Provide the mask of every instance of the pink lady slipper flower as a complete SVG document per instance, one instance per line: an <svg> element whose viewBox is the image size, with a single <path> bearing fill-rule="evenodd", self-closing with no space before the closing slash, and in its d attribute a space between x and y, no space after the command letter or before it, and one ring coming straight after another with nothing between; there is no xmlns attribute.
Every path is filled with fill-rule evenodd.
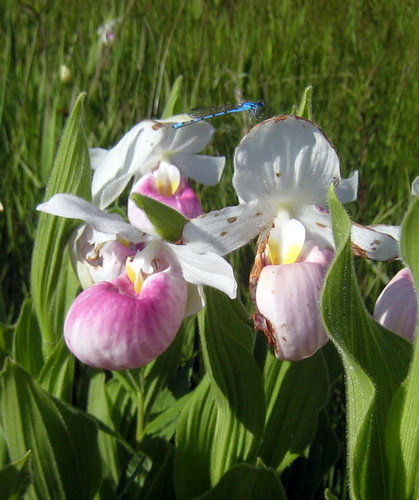
<svg viewBox="0 0 419 500"><path fill-rule="evenodd" d="M136 368L146 365L164 352L174 339L184 318L187 300L187 284L182 275L181 268L169 250L155 241L135 256L127 260L126 272L113 281L99 283L81 293L73 303L66 317L64 328L64 336L68 347L78 359L89 365L110 370L118 370Z"/></svg>
<svg viewBox="0 0 419 500"><path fill-rule="evenodd" d="M233 299L236 295L236 284L231 266L220 256L209 252L197 253L187 246L164 242L155 234L148 234L126 222L117 214L106 213L84 200L74 195L62 193L53 196L49 201L38 206L38 210L63 217L80 219L98 233L105 234L104 239L113 237L137 244L142 248L133 256L128 257L123 271L117 278L101 282L83 291L75 300L68 313L65 324L65 340L70 350L82 361L93 366L116 370L143 366L163 352L174 338L184 317L197 312L202 306L199 290L203 285L212 286L226 293Z"/></svg>
<svg viewBox="0 0 419 500"><path fill-rule="evenodd" d="M197 251L215 250L222 255L239 247L259 235L257 258L251 277L251 292L256 304L255 326L264 330L278 358L295 360L310 356L327 341L319 316L318 301L323 278L334 247L330 215L326 208L329 185L334 183L338 195L344 201L355 199L357 176L341 181L339 160L335 150L323 132L313 122L294 116L284 116L270 119L254 127L242 140L235 152L233 185L242 204L205 215L186 224L183 233L183 241ZM397 241L389 235L353 224L352 236L356 253L379 260L391 260L398 256Z"/></svg>
<svg viewBox="0 0 419 500"><path fill-rule="evenodd" d="M415 336L418 314L418 301L411 273L408 268L404 268L397 273L387 285L377 299L374 310L374 318L383 326L388 329L412 342Z"/></svg>

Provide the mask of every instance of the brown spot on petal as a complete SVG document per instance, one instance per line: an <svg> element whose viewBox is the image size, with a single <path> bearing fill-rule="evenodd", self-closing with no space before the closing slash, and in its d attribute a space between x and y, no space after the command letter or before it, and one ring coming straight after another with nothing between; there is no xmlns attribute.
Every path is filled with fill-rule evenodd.
<svg viewBox="0 0 419 500"><path fill-rule="evenodd" d="M365 250L353 243L352 244L352 248L354 255L358 256L362 258L367 259L369 258L367 253Z"/></svg>
<svg viewBox="0 0 419 500"><path fill-rule="evenodd" d="M220 233L220 236L224 236L228 234L228 232L226 231L224 231Z"/></svg>
<svg viewBox="0 0 419 500"><path fill-rule="evenodd" d="M319 228L324 229L327 227L327 226L321 223L317 222L316 223L316 224Z"/></svg>
<svg viewBox="0 0 419 500"><path fill-rule="evenodd" d="M152 129L155 130L160 130L158 129L162 128L166 126L162 123L158 122L153 122Z"/></svg>
<svg viewBox="0 0 419 500"><path fill-rule="evenodd" d="M227 221L227 222L232 223L236 222L238 218L239 217L230 217L232 218L228 218Z"/></svg>
<svg viewBox="0 0 419 500"><path fill-rule="evenodd" d="M253 302L256 306L256 290L260 274L263 268L266 264L265 255L264 255L267 242L267 239L266 239L260 243L257 249L254 264L250 273L249 281L249 285L250 295Z"/></svg>

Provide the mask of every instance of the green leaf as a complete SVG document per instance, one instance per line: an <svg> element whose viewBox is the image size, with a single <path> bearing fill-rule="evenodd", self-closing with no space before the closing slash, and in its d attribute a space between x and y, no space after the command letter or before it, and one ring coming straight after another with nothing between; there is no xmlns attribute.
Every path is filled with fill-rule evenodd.
<svg viewBox="0 0 419 500"><path fill-rule="evenodd" d="M211 488L210 472L211 464L211 451L214 445L214 432L218 417L217 406L208 376L205 376L185 405L179 419L176 434L176 442L174 468L174 479L177 498L192 498Z"/></svg>
<svg viewBox="0 0 419 500"><path fill-rule="evenodd" d="M103 371L98 371L91 379L89 387L87 410L105 425L99 427L98 443L103 469L103 482L101 490L101 498L114 498L120 478L134 452L129 450L118 436L113 435L111 431L118 433L123 428L128 435L127 430L134 419L133 403L128 393L118 380L114 379L107 381Z"/></svg>
<svg viewBox="0 0 419 500"><path fill-rule="evenodd" d="M156 231L164 240L175 243L180 240L183 228L188 219L179 212L164 204L152 198L134 192L130 197L140 209L144 210L148 218L153 225Z"/></svg>
<svg viewBox="0 0 419 500"><path fill-rule="evenodd" d="M66 247L69 234L77 227L77 222L70 219L52 216L41 212L39 219L33 255L31 274L31 288L35 307L44 342L44 353L47 358L54 348L56 343L62 336L64 317L79 288L79 284L72 268ZM65 127L49 182L46 192L45 201L61 191L76 194L86 199L90 200L90 167L88 150L82 125L82 113L85 94L81 94L77 101Z"/></svg>
<svg viewBox="0 0 419 500"><path fill-rule="evenodd" d="M56 397L64 400L69 401L72 395L72 388L75 358L68 349L63 338L61 338L45 364L40 374L39 381L43 388Z"/></svg>
<svg viewBox="0 0 419 500"><path fill-rule="evenodd" d="M265 499L286 500L287 496L279 478L275 471L269 468L252 466L247 464L241 464L228 471L211 491L198 497L196 500L217 500L221 499L238 500L256 500Z"/></svg>
<svg viewBox="0 0 419 500"><path fill-rule="evenodd" d="M334 235L337 248L335 259L327 275L322 295L321 306L324 323L343 360L346 376L348 416L348 455L349 478L353 498L391 498L389 491L389 473L385 447L385 433L390 405L396 391L406 376L411 356L411 348L408 342L383 328L368 315L362 302L356 282L352 259L350 238L351 226L349 219L331 189L329 200L332 217Z"/></svg>
<svg viewBox="0 0 419 500"><path fill-rule="evenodd" d="M30 451L28 451L20 460L8 465L1 470L0 471L0 497L2 500L22 498L31 482Z"/></svg>
<svg viewBox="0 0 419 500"><path fill-rule="evenodd" d="M174 115L175 113L176 105L179 98L181 88L183 81L183 75L179 75L175 81L170 92L170 94L163 111L161 119L163 120Z"/></svg>
<svg viewBox="0 0 419 500"><path fill-rule="evenodd" d="M312 121L312 103L313 87L310 85L305 89L299 105L296 111L295 110L295 115L305 118Z"/></svg>
<svg viewBox="0 0 419 500"><path fill-rule="evenodd" d="M282 478L283 483L290 498L309 500L313 500L318 498L317 493L322 480L327 471L335 464L339 456L339 451L340 444L324 410L319 413L318 424L315 437L309 448L308 453L304 456L299 457L285 472ZM304 481L300 480L304 477Z"/></svg>
<svg viewBox="0 0 419 500"><path fill-rule="evenodd" d="M391 492L394 498L407 499L419 497L419 391L419 321L418 319L415 345L413 359L407 379L399 391L393 405L390 417L390 422L387 434L388 456L391 466ZM414 280L416 290L419 290L419 198L415 198L406 216L402 226L401 245L401 251L403 259L410 269Z"/></svg>
<svg viewBox="0 0 419 500"><path fill-rule="evenodd" d="M213 438L214 444L211 456L211 480L213 485L217 483L224 473L236 464L254 459L262 436L265 418L265 401L261 374L251 352L253 333L247 323L243 321L238 302L230 300L225 294L213 289L206 289L206 308L199 314L199 323L204 361L217 402L218 418L222 425L215 426Z"/></svg>
<svg viewBox="0 0 419 500"><path fill-rule="evenodd" d="M141 444L141 453L147 456L151 463L151 467L146 476L140 494L136 497L146 500L171 498L175 498L173 479L173 465L174 449L173 445L163 439L147 436L146 435Z"/></svg>
<svg viewBox="0 0 419 500"><path fill-rule="evenodd" d="M263 442L259 454L264 463L275 469L283 470L298 456L302 454L312 441L316 433L318 415L321 409L325 404L328 396L329 386L328 372L321 351L308 358L297 362L279 361L272 353L268 355L265 366L265 385L267 408L267 419Z"/></svg>
<svg viewBox="0 0 419 500"><path fill-rule="evenodd" d="M2 366L4 361L6 357L10 356L12 351L13 346L15 327L11 326L0 323L0 367Z"/></svg>
<svg viewBox="0 0 419 500"><path fill-rule="evenodd" d="M27 370L28 372L37 377L41 370L44 362L42 348L42 338L37 319L31 299L26 299L23 303L16 326L13 344L13 359Z"/></svg>
<svg viewBox="0 0 419 500"><path fill-rule="evenodd" d="M170 380L174 377L175 373L179 366L181 360L183 341L184 343L186 325L190 325L193 320L189 319L184 321L182 326L172 343L166 351L155 360L144 368L144 406L146 418L150 416L153 411L153 407L156 400L159 396L164 388L166 388Z"/></svg>
<svg viewBox="0 0 419 500"><path fill-rule="evenodd" d="M144 433L153 437L161 437L170 440L175 433L181 412L192 395L192 393L189 393L177 400L172 397L169 400L173 402L165 410L158 414L158 416L148 422L145 428Z"/></svg>
<svg viewBox="0 0 419 500"><path fill-rule="evenodd" d="M28 450L32 450L33 484L30 489L31 493L28 498L66 498L91 499L99 486L101 471L97 443L97 427L88 416L50 395L25 371L14 362L8 360L0 377L0 422L7 441L9 454L12 461L19 460Z"/></svg>

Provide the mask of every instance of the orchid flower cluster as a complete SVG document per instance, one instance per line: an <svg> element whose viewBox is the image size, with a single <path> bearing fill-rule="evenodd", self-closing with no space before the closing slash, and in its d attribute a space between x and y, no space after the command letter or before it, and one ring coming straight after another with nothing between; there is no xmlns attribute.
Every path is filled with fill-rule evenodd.
<svg viewBox="0 0 419 500"><path fill-rule="evenodd" d="M144 366L165 351L174 339L184 318L197 313L204 305L202 286L216 287L231 298L236 298L237 285L231 265L224 259L225 255L258 238L254 266L250 273L250 293L254 306L254 327L264 332L278 359L299 360L312 355L327 342L328 336L320 318L319 301L324 278L334 254L334 245L330 215L327 209L327 196L330 185L334 185L340 202L356 200L358 172L348 179L341 179L338 155L323 131L310 121L294 116L275 117L256 125L243 139L235 150L233 184L239 204L202 215L201 203L187 179L214 186L220 181L226 158L197 155L209 142L215 129L202 121L176 130L171 125L181 119L175 116L165 121L145 120L136 125L110 150L90 149L90 160L93 171L91 189L92 203L70 194L60 193L38 206L38 210L63 217L79 219L84 222L71 236L69 242L72 261L83 289L68 311L64 328L64 336L68 347L81 362L100 368L119 370ZM397 239L384 229L353 224L352 237L354 253L366 258L384 261L396 259L399 254ZM407 269L402 276L410 303L401 331L388 308L394 303L389 285L376 307L375 316L384 325L412 339L415 323L417 302L412 282ZM147 211L136 202L135 194L151 198L181 214L184 219L178 238L164 239ZM130 193L125 217L108 208L125 194L129 185Z"/></svg>

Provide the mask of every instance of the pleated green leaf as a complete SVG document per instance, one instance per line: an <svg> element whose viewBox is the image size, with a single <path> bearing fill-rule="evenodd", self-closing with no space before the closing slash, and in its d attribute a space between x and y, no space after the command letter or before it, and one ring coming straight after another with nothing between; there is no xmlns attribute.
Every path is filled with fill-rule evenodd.
<svg viewBox="0 0 419 500"><path fill-rule="evenodd" d="M275 471L269 468L252 466L247 464L241 464L228 471L211 491L198 497L196 500L217 500L221 499L236 500L258 500L265 499L286 500L287 496L279 478Z"/></svg>
<svg viewBox="0 0 419 500"><path fill-rule="evenodd" d="M176 433L176 442L174 466L174 479L177 498L188 499L203 493L211 488L211 451L214 445L214 432L218 417L217 406L209 379L206 375L201 381L199 385L185 405L180 416Z"/></svg>
<svg viewBox="0 0 419 500"><path fill-rule="evenodd" d="M44 362L42 348L42 338L36 315L34 311L33 304L31 299L26 299L22 305L17 323L15 328L15 332L13 340L13 359L23 367L30 373L36 377L40 372Z"/></svg>
<svg viewBox="0 0 419 500"><path fill-rule="evenodd" d="M327 472L336 462L339 456L340 444L325 411L323 409L319 414L316 434L306 453L293 462L291 467L286 470L281 478L288 494L289 498L305 500L314 500L318 498L318 490L324 477ZM303 482L300 478L304 478Z"/></svg>
<svg viewBox="0 0 419 500"><path fill-rule="evenodd" d="M105 425L100 427L98 435L98 442L103 472L103 481L101 493L105 498L112 498L116 492L120 478L135 450L130 451L128 447L119 436L119 431L127 433L134 419L134 404L126 390L115 378L107 381L104 371L97 371L90 381L87 405L87 411ZM113 435L112 431L118 435Z"/></svg>
<svg viewBox="0 0 419 500"><path fill-rule="evenodd" d="M316 354L304 360L296 362L278 361L272 353L268 355L265 365L265 388L267 407L267 413L266 426L262 445L259 454L265 464L275 469L283 470L298 456L302 454L312 441L316 432L318 415L321 409L326 404L329 388L329 379L327 369L322 353L318 351Z"/></svg>
<svg viewBox="0 0 419 500"><path fill-rule="evenodd" d="M417 326L416 340L413 358L408 377L398 393L391 410L391 418L387 434L388 456L391 466L391 492L393 498L404 499L419 498L419 341L419 320ZM416 290L419 290L419 198L416 198L406 216L402 227L401 248L403 260L409 267L412 273Z"/></svg>
<svg viewBox="0 0 419 500"><path fill-rule="evenodd" d="M34 304L43 338L43 348L46 358L52 352L56 343L62 336L62 329L65 315L79 288L79 284L72 268L66 246L69 235L76 227L78 223L73 220L40 213L35 242L31 272L31 288ZM85 98L85 94L81 94L77 101L65 127L45 195L45 201L49 199L56 193L64 192L76 194L90 201L90 166L88 150L82 124L83 103Z"/></svg>
<svg viewBox="0 0 419 500"><path fill-rule="evenodd" d="M204 360L217 403L217 417L219 424L214 428L213 445L211 459L211 481L214 486L228 470L237 464L253 460L260 443L265 423L265 405L262 378L258 367L251 353L251 348L253 332L247 323L243 321L240 303L232 300L217 290L206 289L206 309L199 314L199 324Z"/></svg>
<svg viewBox="0 0 419 500"><path fill-rule="evenodd" d="M31 475L30 458L31 452L29 450L20 460L8 465L1 470L0 471L0 498L3 500L22 498L31 482Z"/></svg>
<svg viewBox="0 0 419 500"><path fill-rule="evenodd" d="M331 190L329 201L332 216L334 236L337 248L335 258L327 275L322 295L321 308L325 325L342 358L346 374L348 439L348 459L349 477L352 499L375 498L391 498L389 487L389 471L385 447L385 432L388 421L389 408L395 393L406 376L411 356L411 348L409 342L383 328L369 316L361 300L354 273L350 242L351 225L347 215Z"/></svg>
<svg viewBox="0 0 419 500"><path fill-rule="evenodd" d="M71 352L68 349L62 337L55 347L48 359L44 365L39 377L39 381L43 388L47 390L51 394L66 401L70 401L73 389L72 384L75 359Z"/></svg>
<svg viewBox="0 0 419 500"><path fill-rule="evenodd" d="M8 361L0 377L0 421L3 432L7 439L8 451L12 461L16 461L30 450L33 469L32 477L33 483L25 498L43 499L56 498L62 499L73 498L90 500L99 487L101 471L97 442L97 428L94 422L82 412L51 396L25 371L12 361Z"/></svg>

